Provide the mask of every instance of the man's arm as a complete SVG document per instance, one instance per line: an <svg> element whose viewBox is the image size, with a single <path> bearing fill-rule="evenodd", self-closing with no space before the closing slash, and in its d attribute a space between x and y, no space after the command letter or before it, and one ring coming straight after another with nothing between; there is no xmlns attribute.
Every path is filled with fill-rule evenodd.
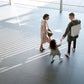
<svg viewBox="0 0 84 84"><path fill-rule="evenodd" d="M69 23L66 29L64 35L63 33L63 38L65 38L67 34L68 34L71 29L71 23Z"/></svg>
<svg viewBox="0 0 84 84"><path fill-rule="evenodd" d="M71 22L70 22L67 27L64 34L63 35L60 41L62 41L66 36L69 32L71 28Z"/></svg>

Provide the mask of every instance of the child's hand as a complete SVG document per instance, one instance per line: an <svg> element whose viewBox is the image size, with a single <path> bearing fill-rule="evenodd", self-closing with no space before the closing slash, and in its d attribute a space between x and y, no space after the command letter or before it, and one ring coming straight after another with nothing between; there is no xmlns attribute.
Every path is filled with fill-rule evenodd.
<svg viewBox="0 0 84 84"><path fill-rule="evenodd" d="M59 44L60 44L61 47L62 43L61 40Z"/></svg>
<svg viewBox="0 0 84 84"><path fill-rule="evenodd" d="M63 36L60 40L62 43L62 41L64 38Z"/></svg>

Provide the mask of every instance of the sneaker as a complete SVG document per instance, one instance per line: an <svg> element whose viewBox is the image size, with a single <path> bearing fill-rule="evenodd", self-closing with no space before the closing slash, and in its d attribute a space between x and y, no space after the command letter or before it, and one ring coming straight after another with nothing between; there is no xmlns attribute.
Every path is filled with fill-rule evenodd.
<svg viewBox="0 0 84 84"><path fill-rule="evenodd" d="M65 53L65 56L69 57L71 55L69 53Z"/></svg>
<svg viewBox="0 0 84 84"><path fill-rule="evenodd" d="M63 57L60 57L59 60L62 61L63 59Z"/></svg>
<svg viewBox="0 0 84 84"><path fill-rule="evenodd" d="M75 52L75 48L72 48L72 51Z"/></svg>
<svg viewBox="0 0 84 84"><path fill-rule="evenodd" d="M53 59L51 62L51 65L54 61Z"/></svg>

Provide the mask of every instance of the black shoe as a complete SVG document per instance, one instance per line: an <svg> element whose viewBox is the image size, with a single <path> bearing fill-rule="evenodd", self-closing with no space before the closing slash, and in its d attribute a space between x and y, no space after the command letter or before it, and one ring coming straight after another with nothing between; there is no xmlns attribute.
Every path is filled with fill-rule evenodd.
<svg viewBox="0 0 84 84"><path fill-rule="evenodd" d="M42 50L45 50L43 47Z"/></svg>
<svg viewBox="0 0 84 84"><path fill-rule="evenodd" d="M40 52L43 52L45 49L44 48L40 48Z"/></svg>
<svg viewBox="0 0 84 84"><path fill-rule="evenodd" d="M40 52L43 52L42 48L41 50L40 48Z"/></svg>

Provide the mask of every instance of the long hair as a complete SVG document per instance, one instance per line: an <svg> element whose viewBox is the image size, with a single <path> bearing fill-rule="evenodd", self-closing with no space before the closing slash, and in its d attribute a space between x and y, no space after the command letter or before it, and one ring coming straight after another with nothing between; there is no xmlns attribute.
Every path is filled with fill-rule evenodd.
<svg viewBox="0 0 84 84"><path fill-rule="evenodd" d="M53 50L57 48L56 42L53 38L50 42L50 47L49 45L50 49L54 49Z"/></svg>

